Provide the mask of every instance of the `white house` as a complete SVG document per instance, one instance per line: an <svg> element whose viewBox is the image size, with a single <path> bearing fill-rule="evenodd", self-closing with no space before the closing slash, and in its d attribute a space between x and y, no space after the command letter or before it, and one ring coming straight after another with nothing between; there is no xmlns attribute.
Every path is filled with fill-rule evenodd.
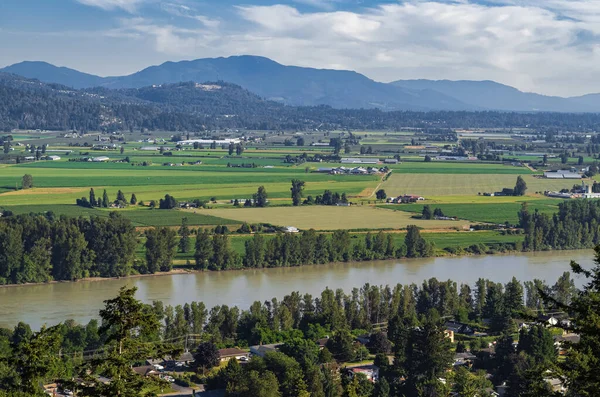
<svg viewBox="0 0 600 397"><path fill-rule="evenodd" d="M49 155L51 156L47 156L47 159L52 161L56 161L61 159L61 157L59 156L53 155Z"/></svg>

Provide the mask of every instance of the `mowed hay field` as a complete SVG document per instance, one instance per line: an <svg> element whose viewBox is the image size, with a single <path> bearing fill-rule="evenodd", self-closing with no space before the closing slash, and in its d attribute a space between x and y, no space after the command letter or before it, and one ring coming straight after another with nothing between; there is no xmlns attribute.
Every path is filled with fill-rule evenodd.
<svg viewBox="0 0 600 397"><path fill-rule="evenodd" d="M250 223L268 223L280 226L292 226L302 229L330 230L345 229L399 229L404 228L408 225L415 225L428 229L447 229L469 227L469 221L451 221L423 220L412 218L413 214L407 212L395 211L368 206L339 207L335 206L306 206L304 207L283 207L249 208L215 209L207 210L203 213L220 218L230 219Z"/></svg>
<svg viewBox="0 0 600 397"><path fill-rule="evenodd" d="M511 188L515 186L517 175L503 174L426 174L422 173L412 174L407 174L394 172L389 179L382 184L381 188L385 189L388 196L397 196L403 194L410 194L426 196L473 195L480 193L500 191L504 187ZM528 188L528 194L550 190L570 189L573 185L582 182L577 180L556 180L537 178L530 174L522 174Z"/></svg>

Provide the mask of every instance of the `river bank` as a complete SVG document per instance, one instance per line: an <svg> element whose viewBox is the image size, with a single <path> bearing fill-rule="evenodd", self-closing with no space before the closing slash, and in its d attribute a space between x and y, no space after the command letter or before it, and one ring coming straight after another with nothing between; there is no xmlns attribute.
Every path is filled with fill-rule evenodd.
<svg viewBox="0 0 600 397"><path fill-rule="evenodd" d="M273 269L278 267L252 268L244 267L239 269L207 270L200 270L188 267L183 264L184 260L174 260L175 267L171 270L167 272L159 272L148 274L137 273L124 276L112 277L86 277L75 280L53 280L45 282L35 283L8 284L0 285L0 289L5 288L11 288L25 286L29 286L70 283L87 282L94 282L116 280L160 276L167 276L179 274L215 272L223 272L242 271L266 269ZM433 256L421 258L389 258L367 261L329 262L331 263L315 265L311 264L307 265L292 266L298 268L309 266L326 266L337 265L345 263L382 262L396 260L404 260L417 259L463 257L494 255L502 255L517 254L521 251L513 251L507 250L507 251L490 254L473 254L465 252L461 254L454 254L447 252L437 254Z"/></svg>
<svg viewBox="0 0 600 397"><path fill-rule="evenodd" d="M311 265L295 267L237 270L212 272L186 271L152 277L133 277L85 281L19 286L0 289L0 327L12 327L20 321L28 323L34 328L39 328L44 324L53 325L71 318L82 324L97 316L104 300L113 298L123 286L139 288L136 297L146 303L158 300L167 305L175 305L198 301L204 302L207 308L223 304L247 309L254 301L269 300L274 297L280 298L293 291L318 295L327 287L334 289L341 288L348 292L367 283L375 285L418 284L432 277L442 280L452 280L473 286L478 278L486 278L498 282L506 283L514 276L523 281L539 278L553 284L563 272L570 270L569 263L573 259L585 267L593 266L594 252L589 250L529 253L412 259L384 261L339 263L330 265ZM583 285L583 279L576 279L577 285Z"/></svg>

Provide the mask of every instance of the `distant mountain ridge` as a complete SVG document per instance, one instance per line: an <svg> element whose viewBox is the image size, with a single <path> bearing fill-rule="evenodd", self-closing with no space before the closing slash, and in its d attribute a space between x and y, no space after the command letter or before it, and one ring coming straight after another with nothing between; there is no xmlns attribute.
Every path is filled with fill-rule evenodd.
<svg viewBox="0 0 600 397"><path fill-rule="evenodd" d="M490 110L528 112L534 111L557 112L600 112L600 93L571 98L566 98L521 92L515 88L491 81L401 80L390 83L380 83L354 71L319 69L282 65L268 58L244 55L225 58L207 58L188 61L168 62L147 68L127 76L100 77L64 67L59 67L43 62L21 62L0 70L49 83L56 83L78 89L96 87L115 89L138 88L156 85L186 82L224 81L238 85L266 99L290 105L301 106L327 105L340 109L378 108L384 110L418 110L423 111L440 110L457 111Z"/></svg>

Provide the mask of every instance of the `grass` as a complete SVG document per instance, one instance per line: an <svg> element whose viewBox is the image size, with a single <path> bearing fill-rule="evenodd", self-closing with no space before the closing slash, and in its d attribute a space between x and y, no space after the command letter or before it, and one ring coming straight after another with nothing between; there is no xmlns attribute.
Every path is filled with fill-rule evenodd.
<svg viewBox="0 0 600 397"><path fill-rule="evenodd" d="M401 164L391 166L395 173L406 174L485 174L518 175L525 175L532 174L532 171L525 167L516 167L508 165L496 164L485 164L473 162L472 163L458 162L435 162L437 161L427 162L422 161L418 162L405 162Z"/></svg>
<svg viewBox="0 0 600 397"><path fill-rule="evenodd" d="M130 219L135 226L179 226L183 217L188 218L188 224L194 226L217 225L230 225L240 223L235 221L212 216L202 213L199 209L196 213L177 210L151 210L147 208L133 208L135 209L116 210L120 214L126 218ZM109 213L115 210L86 208L75 205L22 205L20 206L6 206L5 208L12 211L16 214L33 213L44 213L48 211L52 211L57 215L65 215L73 217L77 217L81 216L86 217L94 216L107 217Z"/></svg>
<svg viewBox="0 0 600 397"><path fill-rule="evenodd" d="M269 223L281 226L292 226L302 229L330 230L343 229L400 229L412 224L429 229L444 229L461 228L468 226L468 222L446 221L426 221L412 218L412 214L399 211L392 212L387 210L369 206L340 207L332 206L307 206L303 207L281 207L213 209L205 213L223 218L236 220L251 223Z"/></svg>
<svg viewBox="0 0 600 397"><path fill-rule="evenodd" d="M443 211L445 215L478 222L486 222L500 224L506 221L514 224L518 223L518 213L521 208L521 202L515 202L511 203L469 204L431 204L432 209L439 208ZM550 214L557 212L557 201L548 203L548 200L528 201L529 212L537 211ZM417 213L421 213L423 208L424 204L408 204L404 205L384 205L379 207L381 207L398 211L405 211Z"/></svg>
<svg viewBox="0 0 600 397"><path fill-rule="evenodd" d="M516 181L516 175L494 174L475 174L471 175L457 174L411 174L399 173L395 171L392 175L381 187L386 190L388 196L395 196L403 194L418 194L426 197L431 196L472 195L478 195L478 193L499 191L506 187L513 188ZM550 190L559 190L563 188L571 188L576 181L562 180L553 180L541 178L535 178L531 175L522 174L527 184L528 193L539 192Z"/></svg>

